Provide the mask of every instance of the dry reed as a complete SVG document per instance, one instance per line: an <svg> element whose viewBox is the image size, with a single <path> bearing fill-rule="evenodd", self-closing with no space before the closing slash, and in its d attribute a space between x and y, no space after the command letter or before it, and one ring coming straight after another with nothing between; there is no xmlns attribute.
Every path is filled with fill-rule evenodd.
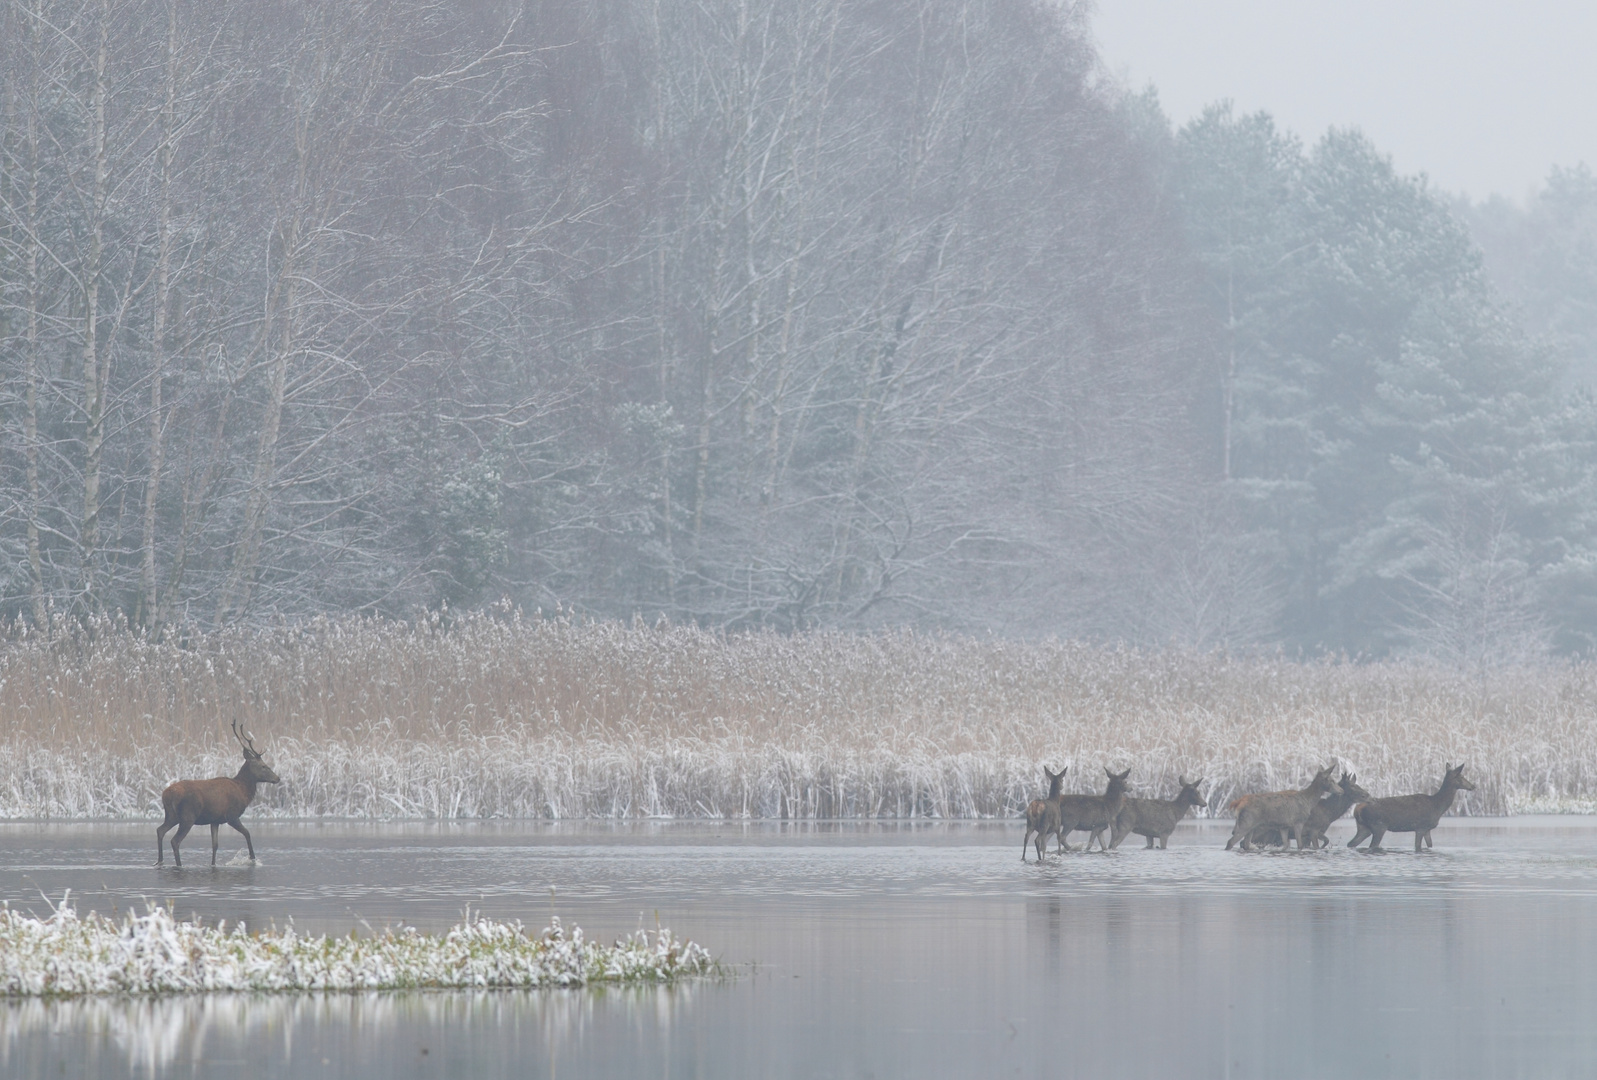
<svg viewBox="0 0 1597 1080"><path fill-rule="evenodd" d="M1205 776L1213 807L1242 792L1292 786L1335 758L1378 795L1433 789L1445 761L1467 761L1480 789L1459 800L1461 813L1597 810L1597 664L1571 663L1467 675L1432 663L1309 661L1105 647L1077 642L1023 643L904 632L880 634L726 635L691 628L533 617L503 611L412 623L346 618L262 631L237 629L165 643L107 624L12 636L0 648L0 818L122 818L158 815L160 790L173 779L235 772L239 759L227 723L242 718L286 782L263 792L251 815L393 817L1014 817L1042 787L1041 763L1072 765L1067 789L1097 790L1104 765L1131 766L1134 794L1169 794L1177 773Z"/></svg>

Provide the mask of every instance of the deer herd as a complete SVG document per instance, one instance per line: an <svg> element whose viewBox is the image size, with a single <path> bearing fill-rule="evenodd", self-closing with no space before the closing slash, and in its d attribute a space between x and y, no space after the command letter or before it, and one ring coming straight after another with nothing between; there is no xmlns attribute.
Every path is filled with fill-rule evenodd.
<svg viewBox="0 0 1597 1080"><path fill-rule="evenodd" d="M1386 832L1413 832L1415 852L1432 846L1431 832L1453 803L1458 790L1474 790L1475 785L1463 777L1464 767L1448 764L1438 792L1376 799L1344 770L1338 779L1335 764L1317 771L1312 781L1303 789L1243 795L1227 804L1237 817L1226 851L1239 843L1244 851L1259 845L1289 846L1295 840L1299 849L1328 846L1327 828L1352 808L1357 830L1348 846L1354 848L1369 839L1368 852L1379 852ZM1132 832L1146 838L1146 847L1164 847L1188 808L1208 806L1198 787L1204 782L1178 777L1180 792L1170 800L1135 798L1127 795L1128 770L1118 773L1105 769L1108 779L1103 795L1063 794L1060 789L1067 769L1056 773L1043 766L1049 781L1049 794L1028 804L1022 847L1023 862L1029 844L1034 844L1039 862L1043 861L1047 837L1056 837L1059 852L1075 850L1068 845L1069 833L1082 830L1089 834L1082 851L1090 851L1095 840L1102 852L1115 848Z"/></svg>
<svg viewBox="0 0 1597 1080"><path fill-rule="evenodd" d="M1326 829L1352 808L1357 829L1349 848L1369 840L1367 851L1377 852L1386 832L1413 832L1416 852L1432 846L1431 833L1460 790L1474 790L1475 785L1463 777L1464 765L1448 766L1437 793L1375 799L1345 770L1338 779L1334 765L1318 770L1313 780L1301 790L1246 794L1229 803L1237 818L1226 850L1239 843L1244 851L1259 845L1289 846L1295 840L1299 849L1327 846ZM1028 844L1034 843L1039 863L1043 861L1047 838L1056 837L1060 852L1073 850L1066 840L1072 832L1088 832L1084 852L1096 841L1101 851L1112 850L1132 832L1146 839L1146 848L1164 847L1188 808L1208 806L1198 787L1204 782L1178 777L1179 793L1170 800L1138 798L1127 795L1130 769L1117 773L1106 768L1107 784L1103 795L1065 794L1061 789L1067 768L1055 773L1045 766L1049 794L1028 804L1022 847L1023 862ZM170 844L176 866L182 867L179 845L195 825L210 825L213 867L216 861L219 828L224 823L244 836L251 861L255 860L253 840L239 818L255 797L258 784L279 784L280 777L265 763L251 736L235 722L231 728L245 759L236 776L172 782L162 793L164 820L157 830L157 864L163 863L166 832L177 827Z"/></svg>

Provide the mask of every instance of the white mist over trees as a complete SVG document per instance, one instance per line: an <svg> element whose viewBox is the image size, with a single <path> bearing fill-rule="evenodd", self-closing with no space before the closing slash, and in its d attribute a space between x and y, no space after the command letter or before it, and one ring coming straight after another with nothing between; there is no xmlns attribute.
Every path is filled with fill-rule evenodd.
<svg viewBox="0 0 1597 1080"><path fill-rule="evenodd" d="M1527 269L1518 308L1499 299L1449 202L1348 131L1306 149L1267 120L1216 109L1174 133L1151 99L1128 98L1099 71L1080 8L1015 0L708 0L491 4L9 0L0 7L0 549L0 606L14 618L116 613L143 627L257 622L335 609L405 614L496 599L739 628L925 626L1233 647L1267 643L1379 653L1415 649L1470 665L1587 645L1597 631L1591 406L1560 375L1588 298ZM1527 268L1563 256L1556 199L1518 226Z"/></svg>
<svg viewBox="0 0 1597 1080"><path fill-rule="evenodd" d="M1281 638L1306 647L1327 643L1369 654L1412 648L1468 664L1518 659L1544 651L1551 634L1566 649L1586 647L1592 623L1579 609L1591 603L1593 414L1587 401L1557 393L1559 366L1547 344L1529 337L1488 284L1480 254L1444 199L1419 180L1395 175L1389 161L1356 132L1332 131L1307 151L1262 115L1238 117L1219 105L1174 135L1172 179L1205 280L1220 353L1220 453L1224 488L1281 579Z"/></svg>

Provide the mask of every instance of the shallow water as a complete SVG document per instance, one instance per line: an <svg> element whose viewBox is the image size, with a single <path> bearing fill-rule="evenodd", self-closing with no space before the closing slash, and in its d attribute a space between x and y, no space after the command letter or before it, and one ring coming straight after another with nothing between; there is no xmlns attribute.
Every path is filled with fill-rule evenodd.
<svg viewBox="0 0 1597 1080"><path fill-rule="evenodd" d="M247 1076L383 1078L466 1076L851 1077L885 1076L1494 1077L1589 1076L1597 1051L1597 819L1446 820L1435 832L1435 851L1414 856L1404 834L1388 856L1364 856L1341 847L1351 828L1339 825L1326 853L1224 853L1228 822L1185 822L1166 853L1132 848L1021 865L1018 823L776 825L731 823L387 825L255 823L258 865L235 859L243 839L224 830L221 865L213 870L203 829L190 834L184 870L153 866L153 825L0 825L0 900L38 912L69 887L79 911L170 901L180 914L329 933L402 922L437 931L459 920L464 907L542 927L552 912L604 939L657 921L743 968L734 981L635 990L260 996L0 1003L0 1074L7 1076Z"/></svg>

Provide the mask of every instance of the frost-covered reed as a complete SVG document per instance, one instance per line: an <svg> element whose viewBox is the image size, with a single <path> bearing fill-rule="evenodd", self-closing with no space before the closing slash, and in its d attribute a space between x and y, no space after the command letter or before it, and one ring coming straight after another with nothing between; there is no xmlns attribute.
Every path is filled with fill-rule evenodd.
<svg viewBox="0 0 1597 1080"><path fill-rule="evenodd" d="M0 645L0 818L131 818L158 815L158 792L173 779L235 773L240 760L227 723L244 720L285 782L261 794L249 815L375 818L582 817L976 817L1017 815L1044 784L1040 764L1071 764L1066 790L1100 790L1104 765L1131 766L1133 794L1172 794L1177 773L1205 776L1211 805L1221 810L1235 793L1296 785L1334 757L1379 796L1434 789L1445 761L1466 761L1480 788L1458 802L1462 813L1597 810L1597 664L1574 662L1469 674L1421 661L1362 663L1113 648L1075 642L1020 642L913 633L718 634L691 628L493 614L409 623L349 618L262 631L233 630L163 642L109 626L14 636Z"/></svg>
<svg viewBox="0 0 1597 1080"><path fill-rule="evenodd" d="M429 935L408 927L364 937L300 936L291 928L257 932L178 920L165 907L115 920L92 913L81 918L65 899L48 918L39 918L0 907L0 997L284 991L354 991L420 989L511 989L661 982L716 973L718 965L702 946L677 939L664 928L653 934L641 930L608 946L586 939L579 927L567 933L556 918L539 936L527 933L521 925L471 916L442 935Z"/></svg>

